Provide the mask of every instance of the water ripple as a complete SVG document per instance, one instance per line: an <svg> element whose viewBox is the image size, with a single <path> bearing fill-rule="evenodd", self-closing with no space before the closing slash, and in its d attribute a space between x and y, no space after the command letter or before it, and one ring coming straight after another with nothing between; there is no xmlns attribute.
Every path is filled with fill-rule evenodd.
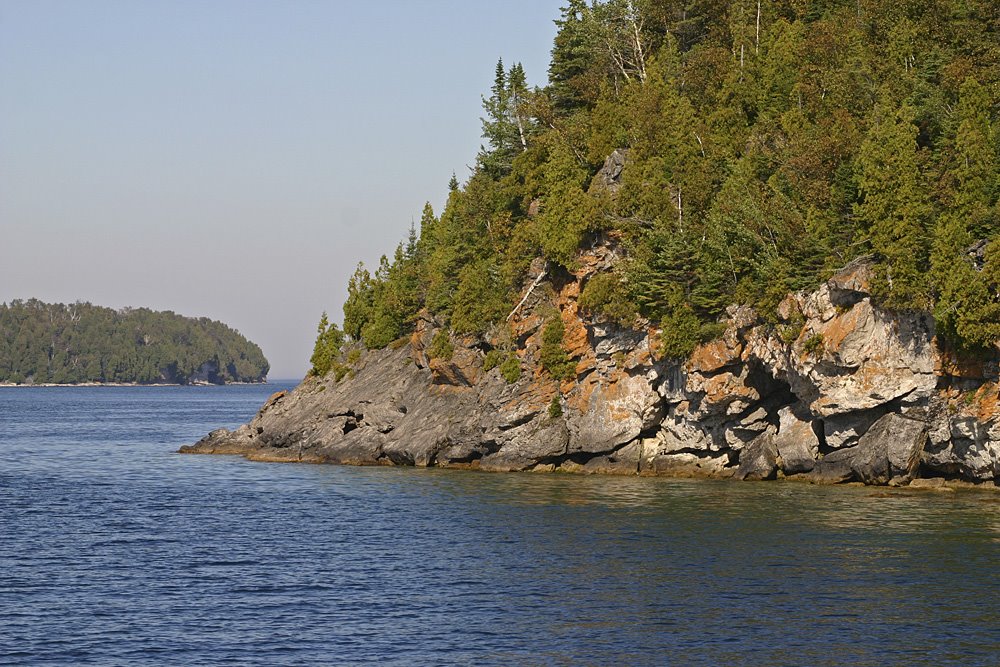
<svg viewBox="0 0 1000 667"><path fill-rule="evenodd" d="M176 456L175 448L220 425L234 426L250 417L274 387L0 389L0 665L882 665L996 665L1000 654L1000 503L994 495L874 493L869 489L691 481L249 463L236 457Z"/></svg>

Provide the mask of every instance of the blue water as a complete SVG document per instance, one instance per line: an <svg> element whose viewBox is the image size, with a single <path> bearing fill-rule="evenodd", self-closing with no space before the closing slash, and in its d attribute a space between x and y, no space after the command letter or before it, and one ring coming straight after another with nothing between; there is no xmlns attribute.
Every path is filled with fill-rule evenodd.
<svg viewBox="0 0 1000 667"><path fill-rule="evenodd" d="M823 488L784 483L740 483L254 463L235 457L177 455L175 450L213 428L245 422L278 385L211 388L0 388L0 665L1000 665L1000 493L895 493L863 488Z"/></svg>

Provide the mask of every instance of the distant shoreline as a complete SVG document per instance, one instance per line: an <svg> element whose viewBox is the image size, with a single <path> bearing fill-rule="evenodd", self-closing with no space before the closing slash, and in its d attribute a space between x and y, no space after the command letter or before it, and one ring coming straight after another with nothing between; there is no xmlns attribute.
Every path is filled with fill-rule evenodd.
<svg viewBox="0 0 1000 667"><path fill-rule="evenodd" d="M17 384L6 382L0 382L0 388L34 388L83 387L217 387L239 385L265 385L271 383L265 382L228 382L219 384L204 382L194 382L186 384L174 383L113 383L103 382L59 383Z"/></svg>

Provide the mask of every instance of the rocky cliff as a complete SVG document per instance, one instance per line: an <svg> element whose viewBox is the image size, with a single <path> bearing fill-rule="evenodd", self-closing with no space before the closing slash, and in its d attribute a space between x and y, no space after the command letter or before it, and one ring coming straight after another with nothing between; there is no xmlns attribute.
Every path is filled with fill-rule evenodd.
<svg viewBox="0 0 1000 667"><path fill-rule="evenodd" d="M339 383L333 375L307 379L292 392L273 395L250 423L233 431L217 430L181 452L239 454L255 460L380 465L444 466L499 471L523 470L722 477L752 480L786 477L824 483L907 484L917 478L949 478L990 484L1000 473L1000 412L996 354L961 360L938 343L931 317L923 313L886 313L874 305L869 291L871 264L863 259L851 264L814 292L789 295L779 306L776 321L768 321L747 307L730 307L721 338L701 346L683 363L657 354L658 330L654 327L628 328L589 318L578 310L578 297L589 278L610 268L619 257L614 242L607 239L581 255L576 272L551 277L541 263L534 264L519 305L501 336L449 337L450 346L432 346L442 327L429 315L421 318L412 336L386 349L364 353ZM547 318L560 316L566 329L562 345L576 366L571 378L556 382L541 367L542 331ZM521 371L519 380L486 362L490 350L498 349ZM433 359L430 349L448 347L450 352Z"/></svg>

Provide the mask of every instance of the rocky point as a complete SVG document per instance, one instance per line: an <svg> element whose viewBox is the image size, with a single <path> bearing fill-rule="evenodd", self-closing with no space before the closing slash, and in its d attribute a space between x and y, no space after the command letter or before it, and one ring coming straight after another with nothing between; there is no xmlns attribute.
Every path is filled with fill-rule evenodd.
<svg viewBox="0 0 1000 667"><path fill-rule="evenodd" d="M239 454L255 460L376 465L438 466L499 471L565 471L589 473L722 477L750 480L790 478L821 483L907 484L918 478L944 478L991 484L1000 472L1000 402L996 354L961 359L938 342L932 317L925 313L891 313L878 309L869 292L873 266L867 257L853 262L813 292L790 294L777 308L777 321L768 321L746 306L729 308L722 337L698 347L687 360L667 360L657 354L658 329L646 323L627 328L581 314L577 299L590 277L610 269L620 257L614 239L604 239L582 254L574 273L551 275L543 261L533 263L519 305L500 335L450 338L453 350L448 358L432 358L430 348L442 325L427 313L420 318L412 335L385 349L365 352L339 383L333 375L306 378L293 392L272 395L251 422L233 431L218 429L181 452ZM576 366L571 379L553 380L541 367L542 330L548 318L561 317L565 328L564 347ZM522 373L514 383L484 361L494 348L514 357Z"/></svg>

